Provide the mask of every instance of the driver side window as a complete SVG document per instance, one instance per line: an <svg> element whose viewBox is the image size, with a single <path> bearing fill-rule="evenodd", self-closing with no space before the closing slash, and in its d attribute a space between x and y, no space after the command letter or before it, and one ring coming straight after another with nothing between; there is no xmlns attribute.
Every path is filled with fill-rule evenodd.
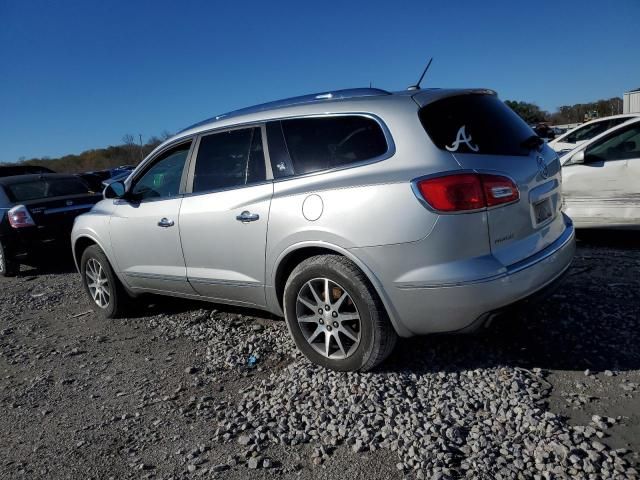
<svg viewBox="0 0 640 480"><path fill-rule="evenodd" d="M586 149L585 154L586 163L617 160L624 160L634 158L640 158L640 125L634 123L634 125L617 131L609 137L603 139Z"/></svg>
<svg viewBox="0 0 640 480"><path fill-rule="evenodd" d="M180 186L184 168L191 144L191 142L180 145L162 154L156 162L136 181L132 191L134 198L139 201L160 199L173 197L179 194Z"/></svg>

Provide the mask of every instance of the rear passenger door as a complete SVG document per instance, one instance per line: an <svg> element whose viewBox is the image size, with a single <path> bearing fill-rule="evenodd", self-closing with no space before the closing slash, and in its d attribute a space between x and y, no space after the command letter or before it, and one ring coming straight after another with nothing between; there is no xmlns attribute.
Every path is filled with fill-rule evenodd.
<svg viewBox="0 0 640 480"><path fill-rule="evenodd" d="M268 216L273 189L271 169L267 166L263 127L259 125L201 135L199 139L195 159L191 166L187 186L187 194L183 200L180 213L180 231L189 282L199 294L215 300L261 307L265 306L265 250Z"/></svg>

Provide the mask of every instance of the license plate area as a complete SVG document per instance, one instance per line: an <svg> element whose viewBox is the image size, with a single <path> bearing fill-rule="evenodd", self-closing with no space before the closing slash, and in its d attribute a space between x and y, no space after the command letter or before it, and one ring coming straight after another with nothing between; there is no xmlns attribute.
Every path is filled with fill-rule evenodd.
<svg viewBox="0 0 640 480"><path fill-rule="evenodd" d="M537 202L533 206L533 217L536 227L546 222L553 217L553 209L551 199L549 197Z"/></svg>

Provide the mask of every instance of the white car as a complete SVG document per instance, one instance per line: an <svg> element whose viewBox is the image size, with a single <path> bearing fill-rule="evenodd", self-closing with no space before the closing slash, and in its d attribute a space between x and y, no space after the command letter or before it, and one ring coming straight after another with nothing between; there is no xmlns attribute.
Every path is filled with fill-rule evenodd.
<svg viewBox="0 0 640 480"><path fill-rule="evenodd" d="M564 210L573 220L576 228L607 228L640 229L640 117L613 128L584 143L562 157L563 196Z"/></svg>
<svg viewBox="0 0 640 480"><path fill-rule="evenodd" d="M561 155L571 150L585 142L608 130L629 120L640 117L640 114L633 114L631 113L600 118L583 124L576 128L556 138L548 143L550 147Z"/></svg>

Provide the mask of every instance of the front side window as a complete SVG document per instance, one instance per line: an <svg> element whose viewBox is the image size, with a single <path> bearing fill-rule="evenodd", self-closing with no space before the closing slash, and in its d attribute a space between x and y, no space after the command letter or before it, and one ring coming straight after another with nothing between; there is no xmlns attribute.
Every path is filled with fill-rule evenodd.
<svg viewBox="0 0 640 480"><path fill-rule="evenodd" d="M256 127L229 131L208 135L201 138L194 171L193 193L241 186L266 181L266 175L265 160L262 141L261 128Z"/></svg>
<svg viewBox="0 0 640 480"><path fill-rule="evenodd" d="M617 119L604 120L580 127L565 137L562 141L569 143L575 143L589 140L611 128L620 124L628 120L628 118L615 118Z"/></svg>
<svg viewBox="0 0 640 480"><path fill-rule="evenodd" d="M133 197L138 201L159 199L172 197L179 194L181 181L185 164L187 159L191 143L180 145L164 153L136 182L132 190Z"/></svg>
<svg viewBox="0 0 640 480"><path fill-rule="evenodd" d="M530 150L525 141L535 134L532 129L512 110L494 95L478 94L464 94L440 99L421 108L419 114L420 121L434 144L440 149L456 153L468 153L513 156L529 156Z"/></svg>
<svg viewBox="0 0 640 480"><path fill-rule="evenodd" d="M585 150L585 162L590 163L595 162L615 160L623 160L635 158L640 158L640 125L636 124L634 126L626 128L616 132L612 135L599 141Z"/></svg>
<svg viewBox="0 0 640 480"><path fill-rule="evenodd" d="M370 160L385 154L389 149L383 132L379 124L369 117L354 116L336 116L305 118L286 120L281 121L282 129L295 174L304 174L344 166L362 161ZM274 172L278 172L278 165L275 165Z"/></svg>

